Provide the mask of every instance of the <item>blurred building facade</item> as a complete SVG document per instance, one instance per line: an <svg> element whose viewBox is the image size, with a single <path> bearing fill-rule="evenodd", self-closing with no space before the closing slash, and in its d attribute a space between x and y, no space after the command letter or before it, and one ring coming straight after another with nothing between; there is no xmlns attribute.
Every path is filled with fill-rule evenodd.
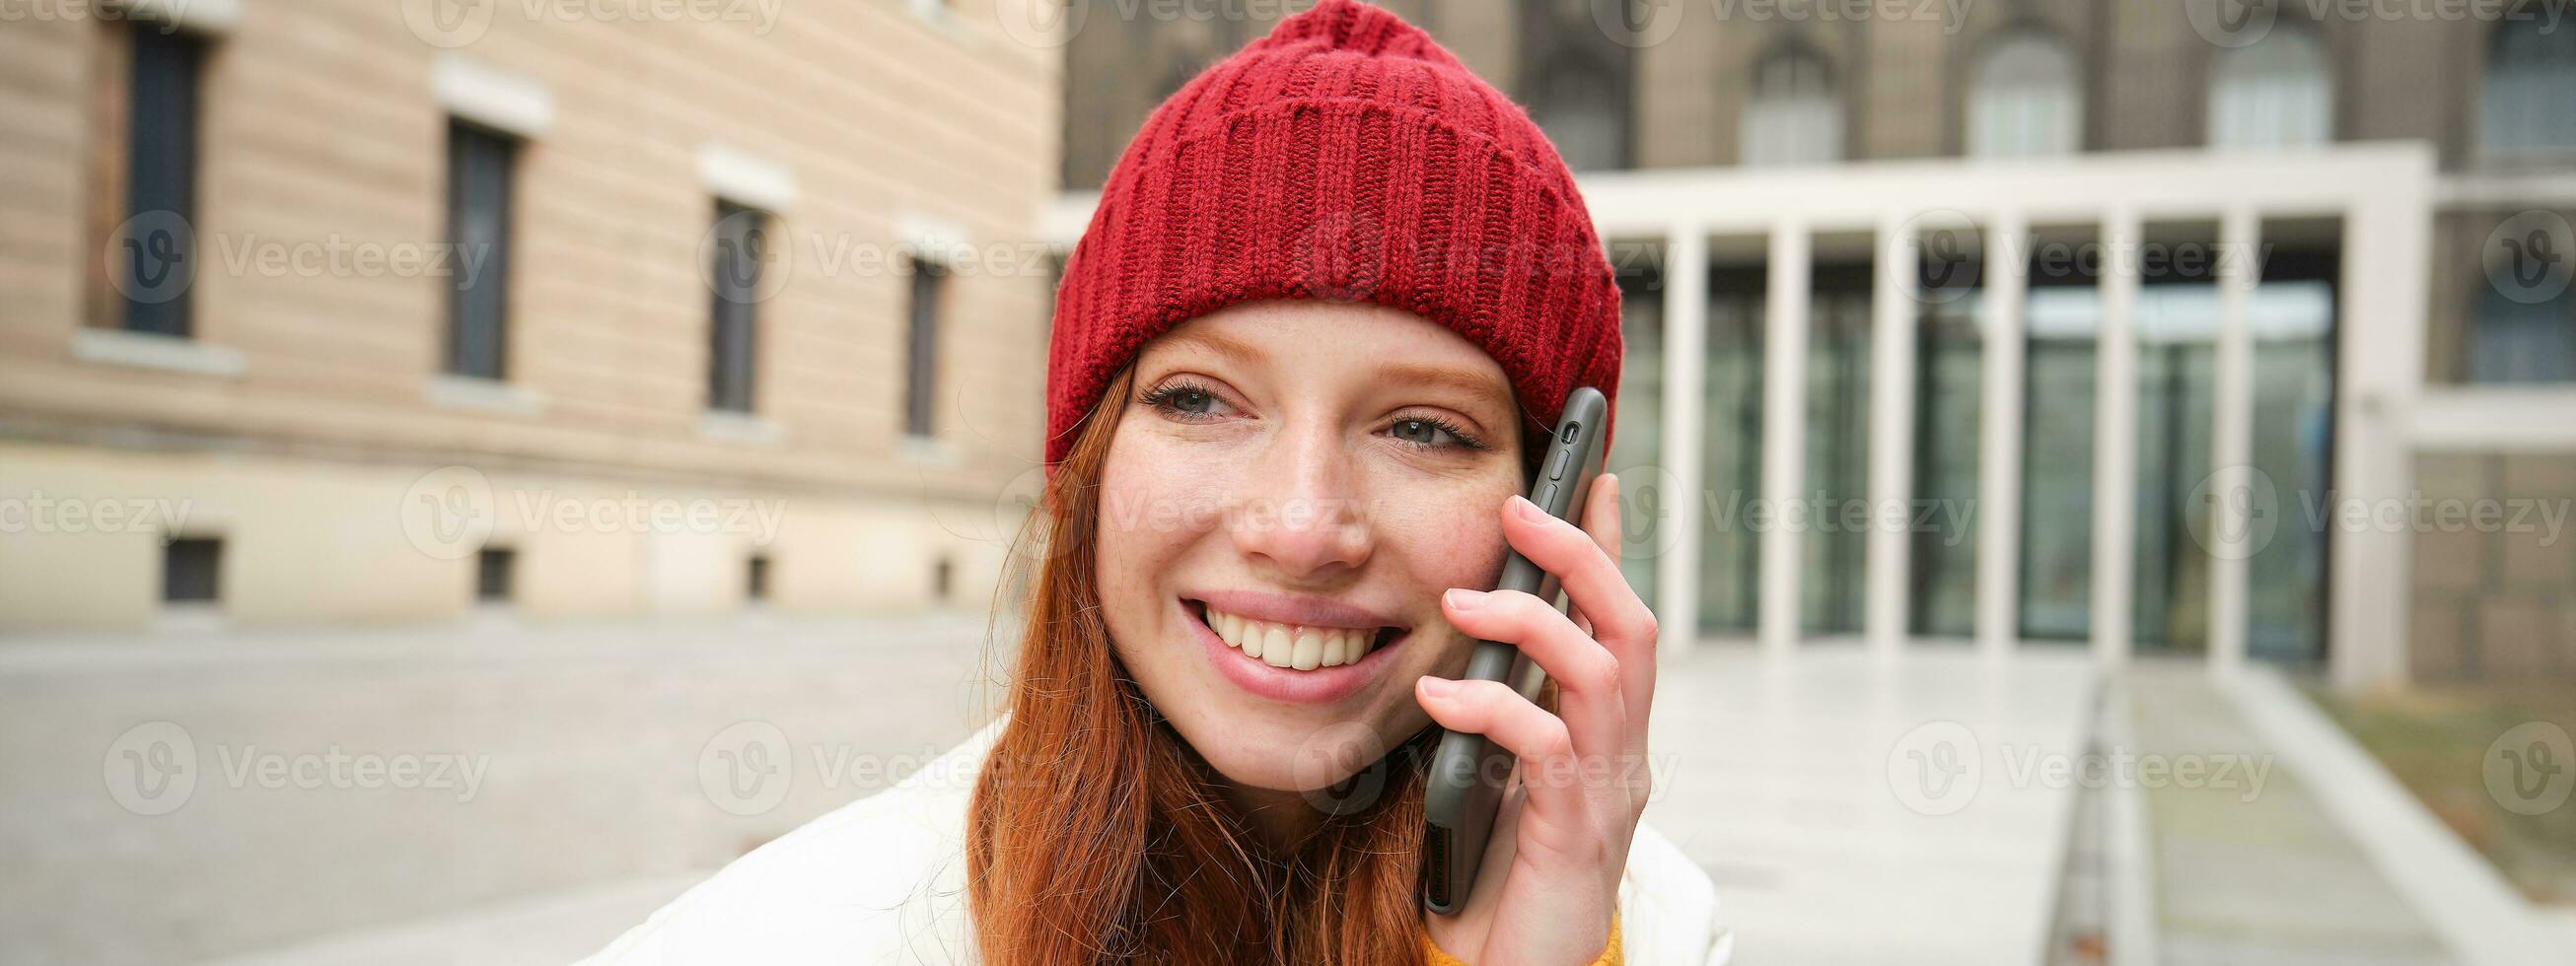
<svg viewBox="0 0 2576 966"><path fill-rule="evenodd" d="M2576 314L2563 260L2576 194L2576 32L2545 2L2425 10L2226 0L2007 0L1962 4L1609 0L1384 0L1530 109L1577 169L1631 291L1623 407L1620 464L1679 485L1660 513L1680 534L1633 533L1629 571L1672 625L1779 646L1849 635L1889 648L1953 638L2001 649L2048 641L2086 642L2109 659L2165 651L2320 668L2348 686L2458 677L2576 676L2576 544L2556 525L2576 484ZM1217 16L1110 18L1100 4L1068 46L1064 180L1053 235L1072 233L1125 140L1155 103L1204 65L1266 30L1277 11L1216 4ZM1764 526L1744 512L1749 500L1804 503L1821 520L1905 500L1903 526Z"/></svg>
<svg viewBox="0 0 2576 966"><path fill-rule="evenodd" d="M0 629L149 627L165 621L348 622L439 619L499 606L532 616L714 613L754 605L843 613L986 604L1003 554L1002 490L1035 464L1052 262L1026 243L1057 172L1059 52L1012 39L984 5L890 0L818 4L511 4L143 0L46 8L0 27L0 460Z"/></svg>

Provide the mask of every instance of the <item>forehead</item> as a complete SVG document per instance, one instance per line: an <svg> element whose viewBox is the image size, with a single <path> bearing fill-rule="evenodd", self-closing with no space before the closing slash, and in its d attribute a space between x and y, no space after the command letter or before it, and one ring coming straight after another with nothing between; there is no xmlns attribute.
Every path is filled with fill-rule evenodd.
<svg viewBox="0 0 2576 966"><path fill-rule="evenodd" d="M1371 380L1414 387L1450 389L1507 407L1513 403L1509 379L1498 362L1480 348L1449 329L1411 313L1381 305L1308 300L1243 303L1188 321L1150 343L1139 358L1214 357L1245 365L1285 371L1307 370L1357 373Z"/></svg>

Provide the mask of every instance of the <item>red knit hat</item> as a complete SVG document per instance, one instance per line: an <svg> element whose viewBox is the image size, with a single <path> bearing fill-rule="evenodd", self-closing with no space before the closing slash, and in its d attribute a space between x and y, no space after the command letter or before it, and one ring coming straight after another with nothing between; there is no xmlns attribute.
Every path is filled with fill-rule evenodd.
<svg viewBox="0 0 2576 966"><path fill-rule="evenodd" d="M1574 386L1593 385L1615 401L1623 349L1616 282L1566 165L1526 114L1421 31L1380 8L1346 0L1324 0L1188 82L1152 114L1112 172L1059 288L1050 357L1047 466L1065 457L1079 422L1144 344L1183 322L1237 303L1298 297L1373 302L1411 312L1460 333L1496 359L1511 379L1526 422L1544 433Z"/></svg>

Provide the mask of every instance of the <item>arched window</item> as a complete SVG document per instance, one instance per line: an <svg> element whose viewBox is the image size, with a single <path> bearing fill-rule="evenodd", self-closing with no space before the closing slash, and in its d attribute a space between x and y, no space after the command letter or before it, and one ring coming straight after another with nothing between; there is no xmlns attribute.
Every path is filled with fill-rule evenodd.
<svg viewBox="0 0 2576 966"><path fill-rule="evenodd" d="M2283 25L2248 46L2221 50L2213 65L2209 97L2207 143L2222 148L2272 148L2326 143L2332 139L2333 88L2324 45L2313 31Z"/></svg>
<svg viewBox="0 0 2576 966"><path fill-rule="evenodd" d="M1778 50L1757 63L1750 98L1740 122L1739 150L1742 163L1751 166L1810 164L1836 161L1842 158L1843 118L1834 81L1825 63L1811 52L1795 46Z"/></svg>
<svg viewBox="0 0 2576 966"><path fill-rule="evenodd" d="M2526 19L2500 22L2494 35L2481 101L2480 149L2484 156L2551 155L2576 152L2576 87L2576 29L2545 29L2542 20Z"/></svg>
<svg viewBox="0 0 2576 966"><path fill-rule="evenodd" d="M1627 164L1626 113L1615 86L1605 72L1576 58L1561 58L1544 68L1533 85L1535 95L1529 111L1571 169L1578 171L1615 169Z"/></svg>
<svg viewBox="0 0 2576 966"><path fill-rule="evenodd" d="M1969 94L1967 153L1970 157L1991 158L2034 157L2072 154L2081 148L2083 101L2072 58L2053 37L2034 31L2021 31L2005 37L1988 48L1975 69Z"/></svg>

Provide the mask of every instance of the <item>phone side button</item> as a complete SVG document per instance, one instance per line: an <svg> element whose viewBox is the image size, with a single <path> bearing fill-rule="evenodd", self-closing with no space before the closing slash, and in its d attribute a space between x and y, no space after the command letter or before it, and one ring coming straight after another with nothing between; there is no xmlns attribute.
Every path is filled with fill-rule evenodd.
<svg viewBox="0 0 2576 966"><path fill-rule="evenodd" d="M1550 461L1546 475L1549 480L1561 480L1565 471L1568 467L1574 450L1559 448Z"/></svg>
<svg viewBox="0 0 2576 966"><path fill-rule="evenodd" d="M1552 482L1545 485L1541 490L1538 497L1534 502L1541 508L1552 513L1557 513L1556 500L1559 487L1556 483Z"/></svg>

